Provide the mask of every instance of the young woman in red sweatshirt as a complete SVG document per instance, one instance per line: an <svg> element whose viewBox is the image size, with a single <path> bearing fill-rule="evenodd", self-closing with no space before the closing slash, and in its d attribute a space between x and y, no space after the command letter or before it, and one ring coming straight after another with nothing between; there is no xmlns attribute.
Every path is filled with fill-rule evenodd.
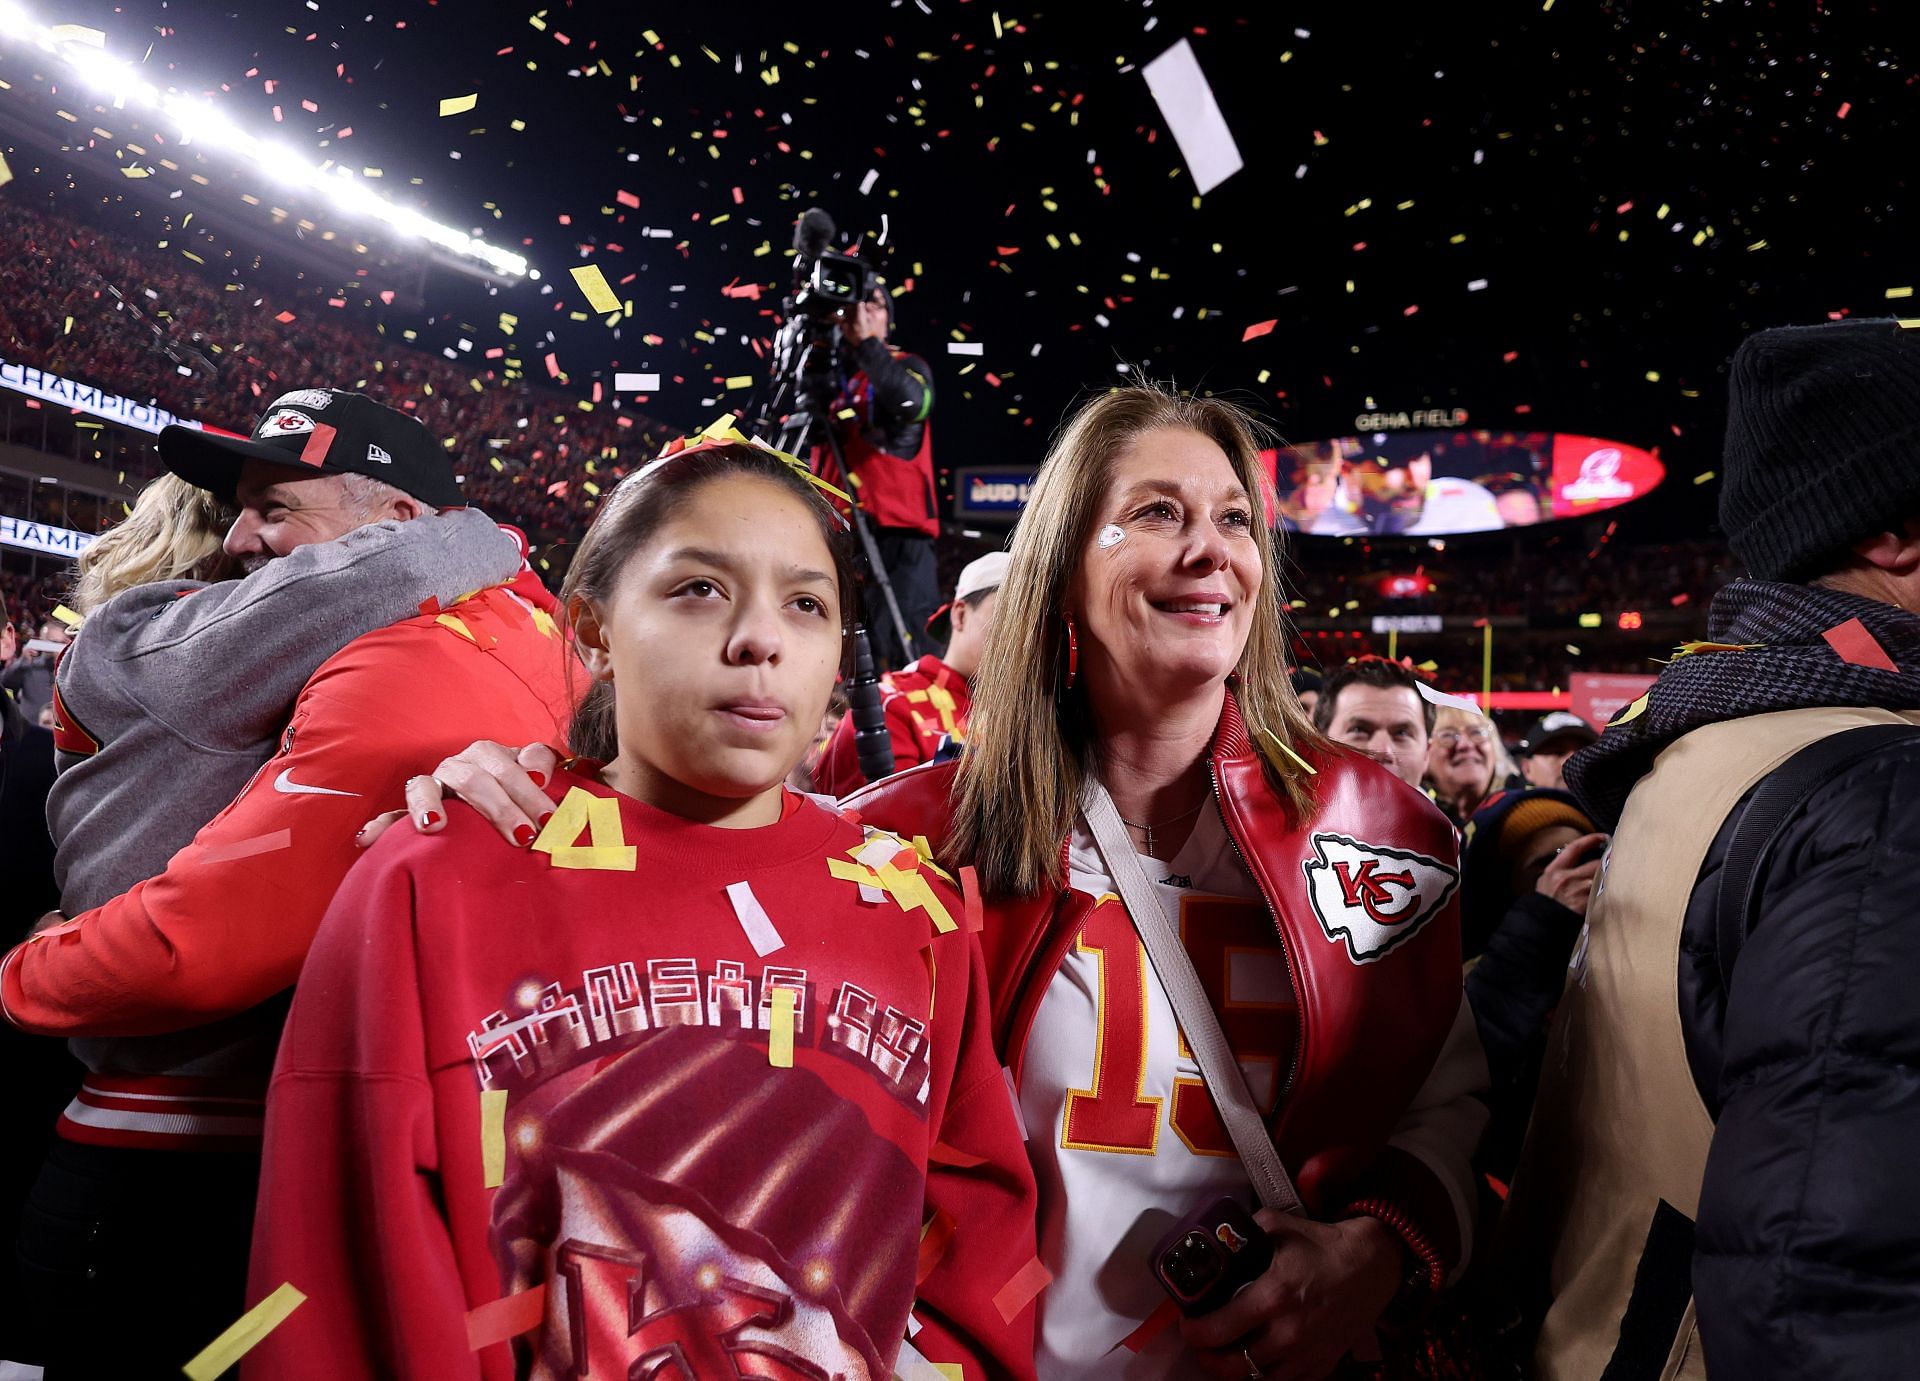
<svg viewBox="0 0 1920 1381"><path fill-rule="evenodd" d="M287 1284L306 1297L246 1359L248 1376L838 1378L1031 1376L1034 1189L1009 1091L991 1045L981 948L961 895L912 843L870 829L782 786L819 721L843 655L843 615L851 596L838 520L804 475L775 453L723 436L682 448L622 482L583 541L562 595L593 684L571 728L572 758L545 783L540 829L506 843L469 807L453 804L439 832L392 831L346 879L306 959L273 1080L249 1296L260 1301Z"/></svg>

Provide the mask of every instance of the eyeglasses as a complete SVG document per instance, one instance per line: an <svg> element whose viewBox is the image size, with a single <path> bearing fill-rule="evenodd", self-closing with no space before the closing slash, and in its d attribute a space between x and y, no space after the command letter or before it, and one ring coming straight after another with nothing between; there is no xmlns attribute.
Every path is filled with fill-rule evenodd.
<svg viewBox="0 0 1920 1381"><path fill-rule="evenodd" d="M1440 731L1432 735L1432 742L1450 748L1463 741L1483 746L1491 742L1491 732L1479 726L1464 730L1449 729Z"/></svg>

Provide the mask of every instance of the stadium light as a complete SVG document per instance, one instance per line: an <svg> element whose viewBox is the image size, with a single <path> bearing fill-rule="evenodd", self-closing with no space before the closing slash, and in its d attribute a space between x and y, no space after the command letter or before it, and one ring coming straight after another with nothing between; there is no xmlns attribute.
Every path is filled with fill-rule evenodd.
<svg viewBox="0 0 1920 1381"><path fill-rule="evenodd" d="M505 278L535 277L523 255L495 246L466 231L433 221L414 209L395 204L344 167L320 165L280 140L256 138L208 102L156 86L140 77L136 66L107 54L101 32L73 23L45 25L15 0L0 0L0 39L26 40L63 64L81 84L119 110L131 104L158 113L175 131L180 145L196 144L233 153L279 184L320 191L338 212L380 221L402 235L422 239L454 255L481 263Z"/></svg>

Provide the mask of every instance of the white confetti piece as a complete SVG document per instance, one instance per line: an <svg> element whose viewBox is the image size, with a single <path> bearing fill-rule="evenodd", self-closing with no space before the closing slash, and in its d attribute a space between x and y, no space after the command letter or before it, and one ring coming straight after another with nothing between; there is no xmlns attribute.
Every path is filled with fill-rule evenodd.
<svg viewBox="0 0 1920 1381"><path fill-rule="evenodd" d="M1150 90L1192 174L1197 191L1204 195L1243 167L1243 159L1189 42L1184 38L1142 68Z"/></svg>
<svg viewBox="0 0 1920 1381"><path fill-rule="evenodd" d="M1449 707L1484 717L1484 713L1476 701L1467 697L1440 692L1428 685L1423 681L1416 680L1416 688L1422 698L1438 707Z"/></svg>
<svg viewBox="0 0 1920 1381"><path fill-rule="evenodd" d="M948 342L948 354L978 356L983 354L983 344L978 342Z"/></svg>
<svg viewBox="0 0 1920 1381"><path fill-rule="evenodd" d="M728 885L726 891L741 926L758 955L763 957L784 947L784 941L746 880Z"/></svg>
<svg viewBox="0 0 1920 1381"><path fill-rule="evenodd" d="M660 386L660 375L656 373L631 373L622 372L616 373L615 384L616 392L656 392Z"/></svg>

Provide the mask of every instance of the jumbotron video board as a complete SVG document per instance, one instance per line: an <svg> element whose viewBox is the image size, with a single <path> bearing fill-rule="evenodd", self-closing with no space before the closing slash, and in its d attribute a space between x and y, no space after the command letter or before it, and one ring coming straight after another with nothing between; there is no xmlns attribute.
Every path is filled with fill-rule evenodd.
<svg viewBox="0 0 1920 1381"><path fill-rule="evenodd" d="M1622 442L1564 432L1463 430L1401 430L1304 443L1262 453L1274 476L1273 518L1289 530L1311 536L1437 536L1500 530L1586 516L1642 497L1661 483L1666 469L1654 454Z"/></svg>

